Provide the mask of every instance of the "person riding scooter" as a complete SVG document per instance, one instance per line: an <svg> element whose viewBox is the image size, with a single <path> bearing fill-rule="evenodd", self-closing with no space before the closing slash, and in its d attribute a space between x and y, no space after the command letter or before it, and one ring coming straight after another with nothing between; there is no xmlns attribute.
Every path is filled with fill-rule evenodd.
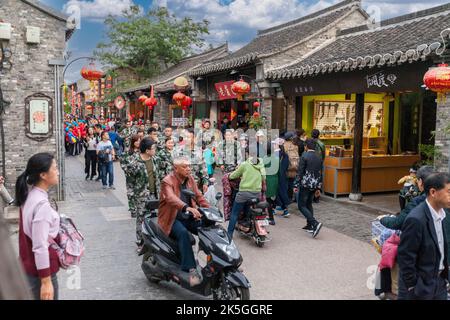
<svg viewBox="0 0 450 320"><path fill-rule="evenodd" d="M239 191L236 196L233 206L230 221L228 227L228 233L231 239L232 238L238 217L243 209L245 214L247 214L248 208L246 208L247 202L248 201L255 198L259 198L262 190L262 183L266 175L264 165L262 159L254 157L250 157L248 160L240 164L238 168L230 175L230 179L242 178L239 185Z"/></svg>
<svg viewBox="0 0 450 320"><path fill-rule="evenodd" d="M158 224L164 233L177 241L181 256L181 267L183 271L190 273L189 281L191 286L195 286L201 283L202 277L198 272L196 268L196 263L190 239L189 232L196 234L199 226L201 226L201 214L197 209L195 203L204 208L210 208L209 204L199 190L191 173L189 158L181 157L174 159L174 171L163 179L161 183L160 202L158 213ZM193 191L195 195L195 199L191 199L181 191L185 189L189 189ZM189 219L185 218L186 213L189 213Z"/></svg>

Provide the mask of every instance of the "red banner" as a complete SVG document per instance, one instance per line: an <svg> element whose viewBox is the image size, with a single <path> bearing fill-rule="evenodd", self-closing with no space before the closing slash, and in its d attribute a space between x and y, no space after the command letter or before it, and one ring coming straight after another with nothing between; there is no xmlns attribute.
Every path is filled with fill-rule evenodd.
<svg viewBox="0 0 450 320"><path fill-rule="evenodd" d="M237 96L231 89L232 84L236 81L228 81L226 82L217 83L216 82L215 87L219 95L219 99L222 100L233 99L237 98Z"/></svg>

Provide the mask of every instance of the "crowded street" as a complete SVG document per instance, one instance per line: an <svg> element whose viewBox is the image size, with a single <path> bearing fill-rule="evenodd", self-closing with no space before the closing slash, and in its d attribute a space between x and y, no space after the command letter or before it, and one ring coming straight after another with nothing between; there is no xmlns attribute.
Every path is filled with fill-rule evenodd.
<svg viewBox="0 0 450 320"><path fill-rule="evenodd" d="M245 238L235 238L244 260L242 267L252 286L252 299L264 300L275 299L374 299L373 290L368 285L373 284L377 253L369 243L370 235L370 222L377 216L375 210L371 215L362 210L348 208L345 204L337 204L333 202L321 202L317 209L317 216L328 225L322 231L320 239L313 241L301 228L304 223L304 218L300 217L296 211L288 218L276 217L277 225L270 228L270 235L274 239L263 248L259 248ZM66 161L68 175L70 200L60 206L61 211L70 214L77 222L77 226L86 238L86 255L80 266L80 288L69 278L74 274L70 272L61 272L61 299L108 299L204 299L204 297L192 294L171 283L151 284L145 277L140 266L142 258L136 255L134 240L134 222L127 211L124 176L117 169L117 190L102 191L99 182L86 181L79 173L85 159L69 157ZM357 222L350 217L358 217Z"/></svg>

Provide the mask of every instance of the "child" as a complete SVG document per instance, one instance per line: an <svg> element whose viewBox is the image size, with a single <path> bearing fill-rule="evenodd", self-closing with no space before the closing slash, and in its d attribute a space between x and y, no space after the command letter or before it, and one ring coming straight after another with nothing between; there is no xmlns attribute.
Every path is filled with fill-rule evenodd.
<svg viewBox="0 0 450 320"><path fill-rule="evenodd" d="M398 184L403 184L403 188L400 190L399 199L401 210L405 208L407 203L420 194L417 183L416 170L415 166L410 169L410 174L401 178L398 182Z"/></svg>

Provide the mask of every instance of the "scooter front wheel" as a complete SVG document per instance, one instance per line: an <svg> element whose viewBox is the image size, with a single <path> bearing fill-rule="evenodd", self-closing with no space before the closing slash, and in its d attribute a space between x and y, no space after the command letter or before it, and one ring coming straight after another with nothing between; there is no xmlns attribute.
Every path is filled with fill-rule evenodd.
<svg viewBox="0 0 450 320"><path fill-rule="evenodd" d="M221 287L216 290L213 291L213 300L250 300L250 293L249 288L247 288L240 286L231 286L231 285L227 283L226 285L222 285Z"/></svg>

